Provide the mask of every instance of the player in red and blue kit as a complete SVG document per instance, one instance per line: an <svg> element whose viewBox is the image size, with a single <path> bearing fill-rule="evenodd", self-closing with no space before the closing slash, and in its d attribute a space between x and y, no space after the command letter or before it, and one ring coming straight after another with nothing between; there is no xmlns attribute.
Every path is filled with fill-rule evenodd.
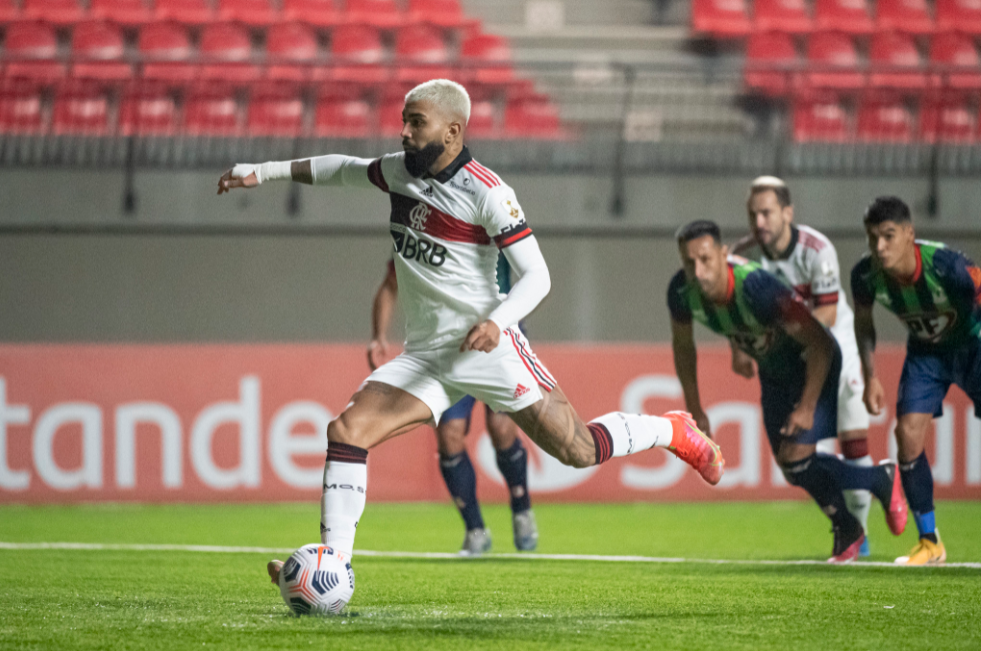
<svg viewBox="0 0 981 651"><path fill-rule="evenodd" d="M896 558L898 564L927 565L944 563L947 553L936 529L933 498L933 477L924 447L926 432L933 418L942 416L943 402L951 384L959 385L974 402L976 415L981 417L981 270L969 258L938 243L916 240L909 207L897 197L879 197L867 208L864 218L870 252L853 267L851 282L855 307L855 331L865 379L865 405L871 414L879 414L884 406L884 390L874 367L875 329L871 310L876 301L897 315L908 328L907 352L898 389L896 438L903 486L921 538L909 555Z"/></svg>

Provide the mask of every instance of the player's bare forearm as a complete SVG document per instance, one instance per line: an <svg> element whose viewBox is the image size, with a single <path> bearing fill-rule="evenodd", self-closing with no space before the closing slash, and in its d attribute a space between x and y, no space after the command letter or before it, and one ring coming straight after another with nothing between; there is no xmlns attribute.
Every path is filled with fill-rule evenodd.
<svg viewBox="0 0 981 651"><path fill-rule="evenodd" d="M550 391L544 391L542 400L518 412L510 414L513 421L540 447L547 453L566 465L579 468L596 465L596 451L595 444L586 424L576 412L560 387L556 386Z"/></svg>
<svg viewBox="0 0 981 651"><path fill-rule="evenodd" d="M372 339L382 339L387 337L394 311L394 307L397 301L398 289L397 279L394 273L389 271L376 293L372 308Z"/></svg>
<svg viewBox="0 0 981 651"><path fill-rule="evenodd" d="M697 379L697 351L694 343L691 324L683 324L672 320L672 341L673 357L676 374L682 386L687 411L693 414L702 412Z"/></svg>
<svg viewBox="0 0 981 651"><path fill-rule="evenodd" d="M874 352L876 344L876 335L871 307L855 303L854 330L862 368L863 378L866 384L876 376L874 362Z"/></svg>
<svg viewBox="0 0 981 651"><path fill-rule="evenodd" d="M806 353L805 385L798 405L806 410L814 411L831 367L834 351L834 342L831 336L811 315L802 304L795 301L785 307L786 332L804 346Z"/></svg>

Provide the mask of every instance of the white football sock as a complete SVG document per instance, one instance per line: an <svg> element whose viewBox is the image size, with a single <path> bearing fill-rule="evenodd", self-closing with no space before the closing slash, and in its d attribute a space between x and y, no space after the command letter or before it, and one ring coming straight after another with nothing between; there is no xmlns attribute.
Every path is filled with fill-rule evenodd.
<svg viewBox="0 0 981 651"><path fill-rule="evenodd" d="M590 422L603 425L609 433L613 441L612 457L625 456L655 447L667 448L671 443L673 434L673 420L664 417L613 412L597 418Z"/></svg>
<svg viewBox="0 0 981 651"><path fill-rule="evenodd" d="M861 524L864 530L868 530L867 524L872 498L870 491L866 490L859 490L845 489L843 493L848 510ZM862 467L870 467L874 465L871 456L867 455L857 459L844 459L844 462L853 466Z"/></svg>
<svg viewBox="0 0 981 651"><path fill-rule="evenodd" d="M353 555L353 547L357 526L365 507L366 497L367 470L365 462L342 462L329 457L325 468L321 506L321 542L349 555Z"/></svg>

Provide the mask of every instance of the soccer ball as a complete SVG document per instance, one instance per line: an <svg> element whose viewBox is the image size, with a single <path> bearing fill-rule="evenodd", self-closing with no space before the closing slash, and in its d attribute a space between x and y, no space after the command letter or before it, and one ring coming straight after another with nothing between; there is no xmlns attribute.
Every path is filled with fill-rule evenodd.
<svg viewBox="0 0 981 651"><path fill-rule="evenodd" d="M282 598L295 615L329 615L339 613L351 599L355 586L355 577L348 555L337 551L327 545L315 544L308 544L295 551L284 564L280 571L278 582Z"/></svg>

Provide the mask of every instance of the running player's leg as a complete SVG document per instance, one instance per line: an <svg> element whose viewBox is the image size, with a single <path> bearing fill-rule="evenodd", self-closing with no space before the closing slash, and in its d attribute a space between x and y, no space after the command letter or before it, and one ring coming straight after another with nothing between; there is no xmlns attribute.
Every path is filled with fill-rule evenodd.
<svg viewBox="0 0 981 651"><path fill-rule="evenodd" d="M443 413L436 430L441 474L452 498L460 513L465 525L465 537L461 552L477 554L489 551L491 546L491 538L485 526L476 492L476 473L465 445L465 438L469 430L471 415L475 401L467 395Z"/></svg>
<svg viewBox="0 0 981 651"><path fill-rule="evenodd" d="M868 452L868 441L869 415L862 400L864 385L861 373L860 361L855 353L843 357L843 366L839 383L837 425L838 439L841 452L846 464L857 467L870 467L874 465L871 457ZM872 498L870 491L858 489L845 489L844 496L849 510L859 521L868 535L868 519ZM868 537L862 544L861 555L868 556L870 552Z"/></svg>
<svg viewBox="0 0 981 651"><path fill-rule="evenodd" d="M940 543L936 531L933 495L934 484L930 464L925 451L925 440L933 418L942 415L942 402L949 388L952 377L948 356L907 354L902 371L898 390L896 435L899 465L903 487L919 533L919 542L907 557L901 557L896 560L901 563L940 562L941 550L935 547Z"/></svg>
<svg viewBox="0 0 981 651"><path fill-rule="evenodd" d="M517 425L507 414L497 413L485 404L485 416L489 435L496 453L497 466L506 482L509 491L515 547L520 551L532 551L537 548L538 536L537 524L531 506L527 476L527 452L522 442Z"/></svg>

